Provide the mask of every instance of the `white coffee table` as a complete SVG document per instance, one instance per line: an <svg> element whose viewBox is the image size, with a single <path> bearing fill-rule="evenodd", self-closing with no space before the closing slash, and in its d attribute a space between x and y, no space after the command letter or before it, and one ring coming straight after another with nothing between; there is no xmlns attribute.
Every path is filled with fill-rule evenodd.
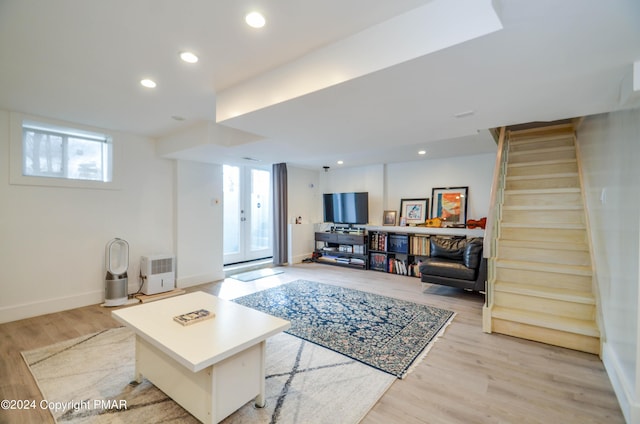
<svg viewBox="0 0 640 424"><path fill-rule="evenodd" d="M217 423L254 398L257 407L263 407L265 403L265 347L266 339L289 328L290 322L203 292L194 292L188 294L122 309L111 312L114 318L134 331L136 336L136 381L140 382L143 375L151 382L202 422ZM174 316L199 309L206 309L215 313L215 318L184 326L174 321Z"/></svg>

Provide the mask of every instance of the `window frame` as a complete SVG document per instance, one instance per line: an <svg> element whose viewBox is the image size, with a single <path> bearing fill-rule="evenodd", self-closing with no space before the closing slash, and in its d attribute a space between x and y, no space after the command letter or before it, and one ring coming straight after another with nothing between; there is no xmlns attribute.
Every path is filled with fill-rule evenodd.
<svg viewBox="0 0 640 424"><path fill-rule="evenodd" d="M116 154L120 149L116 149L116 137L103 130L86 126L11 112L10 121L10 184L74 188L109 189L120 189L118 182L118 165L121 161ZM70 137L77 136L78 138L91 139L98 141L104 140L106 151L105 153L108 157L108 169L102 171L102 177L108 181L98 180L69 178L63 169L61 175L25 175L26 159L24 153L24 132L25 128L31 129L45 133L62 135L64 137ZM63 157L63 162L67 161Z"/></svg>

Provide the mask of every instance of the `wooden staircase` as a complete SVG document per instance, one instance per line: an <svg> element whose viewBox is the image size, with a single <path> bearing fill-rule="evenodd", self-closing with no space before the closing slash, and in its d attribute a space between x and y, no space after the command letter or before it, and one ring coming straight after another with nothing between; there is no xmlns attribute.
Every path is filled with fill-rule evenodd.
<svg viewBox="0 0 640 424"><path fill-rule="evenodd" d="M594 294L589 240L576 153L574 128L570 124L509 132L506 150L506 173L503 180L501 215L497 221L498 236L495 242L495 253L489 279L490 305L484 312L490 314L490 331L514 336L596 354L600 353L600 336L596 320L596 300Z"/></svg>

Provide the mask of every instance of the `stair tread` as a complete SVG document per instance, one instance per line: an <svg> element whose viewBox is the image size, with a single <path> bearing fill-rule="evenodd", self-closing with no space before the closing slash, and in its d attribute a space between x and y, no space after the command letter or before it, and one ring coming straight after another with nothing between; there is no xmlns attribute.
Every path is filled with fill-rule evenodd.
<svg viewBox="0 0 640 424"><path fill-rule="evenodd" d="M560 147L555 147L535 149L528 150L514 151L510 151L509 154L510 157L517 156L524 156L533 154L546 153L554 153L566 151L575 151L575 146L558 146Z"/></svg>
<svg viewBox="0 0 640 424"><path fill-rule="evenodd" d="M573 164L577 162L577 159L573 158L569 159L556 159L537 161L525 162L515 163L511 163L507 164L507 167L519 168L524 167L544 166L547 165L568 164Z"/></svg>
<svg viewBox="0 0 640 424"><path fill-rule="evenodd" d="M557 194L576 193L580 193L581 189L578 187L565 187L563 188L555 188L533 189L505 189L504 192L506 194Z"/></svg>
<svg viewBox="0 0 640 424"><path fill-rule="evenodd" d="M595 299L592 293L588 291L583 291L552 287L542 286L527 284L516 283L499 280L495 282L494 291L499 292L505 292L530 296L548 299L561 300L569 302L592 305L595 305Z"/></svg>
<svg viewBox="0 0 640 424"><path fill-rule="evenodd" d="M532 211L561 211L565 210L570 211L579 210L583 210L583 206L574 204L557 204L535 205L510 205L506 204L501 208L504 210Z"/></svg>
<svg viewBox="0 0 640 424"><path fill-rule="evenodd" d="M494 306L491 313L492 317L505 320L541 327L577 334L593 337L599 337L600 335L597 325L594 320L582 320L552 315L539 312L533 312L498 306Z"/></svg>
<svg viewBox="0 0 640 424"><path fill-rule="evenodd" d="M543 179L562 178L575 177L579 176L577 172L560 172L558 173L550 173L530 175L518 176L506 176L506 180L509 181L530 180Z"/></svg>
<svg viewBox="0 0 640 424"><path fill-rule="evenodd" d="M588 252L589 248L586 242L582 243L569 243L565 242L543 241L519 240L499 238L497 242L498 247L502 246L509 247L515 247L529 249L561 250L580 251L584 251Z"/></svg>
<svg viewBox="0 0 640 424"><path fill-rule="evenodd" d="M590 266L546 263L526 261L508 260L497 258L495 264L496 267L504 268L528 270L565 274L588 276L592 276L592 270Z"/></svg>
<svg viewBox="0 0 640 424"><path fill-rule="evenodd" d="M542 229L586 229L585 225L580 223L571 224L563 223L556 223L558 224L550 223L534 223L536 224L528 223L519 223L503 222L499 225L504 228L519 228Z"/></svg>
<svg viewBox="0 0 640 424"><path fill-rule="evenodd" d="M509 142L515 142L515 144L524 145L535 142L545 142L559 140L570 139L574 138L574 131L561 131L559 132L551 132L523 134L511 133L509 137Z"/></svg>

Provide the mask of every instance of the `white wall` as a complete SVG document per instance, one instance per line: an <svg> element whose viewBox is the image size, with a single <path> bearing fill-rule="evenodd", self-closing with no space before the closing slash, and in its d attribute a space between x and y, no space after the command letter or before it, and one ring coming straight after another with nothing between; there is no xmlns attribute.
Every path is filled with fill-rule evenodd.
<svg viewBox="0 0 640 424"><path fill-rule="evenodd" d="M393 164L341 169L331 169L328 173L320 172L321 193L336 192L369 191L369 225L382 225L383 210L400 210L400 203L402 198L431 198L432 188L469 186L468 217L475 219L487 216L488 212L495 154L476 155L439 159L431 159Z"/></svg>
<svg viewBox="0 0 640 424"><path fill-rule="evenodd" d="M299 168L287 165L288 195L288 224L295 224L296 217L302 217L302 224L310 224L317 223L322 221L322 193L320 190L319 173L317 171Z"/></svg>
<svg viewBox="0 0 640 424"><path fill-rule="evenodd" d="M586 118L578 130L578 146L581 159L585 191L591 230L596 273L602 310L604 331L603 360L628 423L640 423L639 369L640 359L639 336L640 230L640 173L638 169L640 162L640 108Z"/></svg>
<svg viewBox="0 0 640 424"><path fill-rule="evenodd" d="M389 187L385 209L400 211L400 203L402 198L429 198L429 208L432 204L432 189L446 187L468 187L467 212L467 217L471 219L479 219L488 215L491 186L496 154L477 155L419 161L387 165L387 179ZM382 220L380 215L377 219Z"/></svg>
<svg viewBox="0 0 640 424"><path fill-rule="evenodd" d="M383 212L383 207L385 199L385 174L386 168L383 164L353 168L333 168L326 172L320 172L320 185L321 193L348 192L368 192L369 206L369 224L381 224ZM322 199L319 204L320 222L322 222Z"/></svg>
<svg viewBox="0 0 640 424"><path fill-rule="evenodd" d="M176 206L177 276L178 287L184 287L224 279L223 262L223 184L222 165L178 160L176 166Z"/></svg>
<svg viewBox="0 0 640 424"><path fill-rule="evenodd" d="M45 187L9 184L9 111L0 112L0 323L100 302L104 300L105 246L113 237L121 237L130 243L129 291L138 290L139 257L154 251L173 252L174 242L174 165L172 161L156 158L154 142L150 139L96 129L113 135L115 149L120 149L120 190ZM60 123L70 126L74 123Z"/></svg>

